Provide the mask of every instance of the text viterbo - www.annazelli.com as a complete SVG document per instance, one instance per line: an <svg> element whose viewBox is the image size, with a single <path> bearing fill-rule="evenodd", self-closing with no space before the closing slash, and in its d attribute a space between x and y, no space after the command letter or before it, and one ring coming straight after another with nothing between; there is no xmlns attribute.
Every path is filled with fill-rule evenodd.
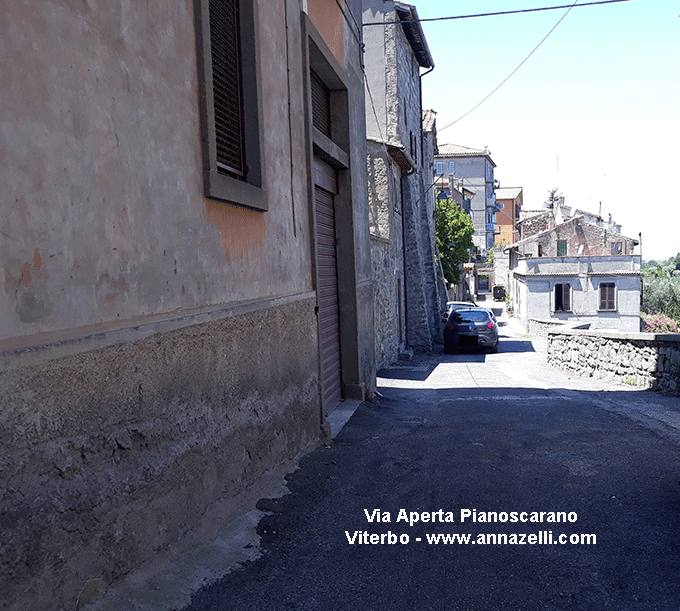
<svg viewBox="0 0 680 611"><path fill-rule="evenodd" d="M555 534L551 531L540 531L536 533L480 533L476 535L469 533L439 533L427 534L423 537L414 537L413 539L406 533L397 534L390 531L378 534L365 531L344 532L350 545L387 545L408 544L412 541L419 542L424 541L431 545L549 545L556 544L569 545L596 545L596 534L579 534L575 533L568 535L564 533Z"/></svg>
<svg viewBox="0 0 680 611"><path fill-rule="evenodd" d="M555 533L551 530L542 530L532 533L480 533L476 535L469 533L433 533L413 538L407 533L394 533L390 531L378 534L367 531L344 531L349 545L404 545L412 542L425 542L431 545L593 545L597 543L595 534L566 533ZM462 508L458 515L458 522L462 524L466 522L483 523L575 523L578 519L576 512L517 511L503 512L487 512L474 509ZM454 511L407 511L401 508L396 515L396 523L402 522L412 528L415 524L431 522L452 523L457 521ZM365 519L369 522L392 523L392 516L390 512L377 509L364 509Z"/></svg>

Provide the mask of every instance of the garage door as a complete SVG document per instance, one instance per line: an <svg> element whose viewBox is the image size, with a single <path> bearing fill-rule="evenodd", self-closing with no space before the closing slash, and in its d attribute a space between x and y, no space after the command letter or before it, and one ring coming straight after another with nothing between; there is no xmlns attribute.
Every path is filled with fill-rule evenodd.
<svg viewBox="0 0 680 611"><path fill-rule="evenodd" d="M342 399L341 378L339 302L336 245L334 200L333 193L318 185L315 187L317 248L318 256L318 296L322 384L325 408L327 413L336 407ZM333 184L325 183L326 187L332 188ZM317 171L320 166L315 164Z"/></svg>

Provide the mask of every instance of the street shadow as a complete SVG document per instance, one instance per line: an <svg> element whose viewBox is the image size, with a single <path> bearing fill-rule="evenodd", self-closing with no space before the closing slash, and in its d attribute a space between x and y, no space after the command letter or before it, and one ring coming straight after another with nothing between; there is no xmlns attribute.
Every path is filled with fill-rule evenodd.
<svg viewBox="0 0 680 611"><path fill-rule="evenodd" d="M534 352L536 351L531 341L529 340L507 339L501 338L499 345L499 352L506 352L521 353Z"/></svg>
<svg viewBox="0 0 680 611"><path fill-rule="evenodd" d="M378 371L377 375L379 378L399 380L422 381L426 381L438 364L424 366L422 365L402 365L404 366L397 365L382 369Z"/></svg>

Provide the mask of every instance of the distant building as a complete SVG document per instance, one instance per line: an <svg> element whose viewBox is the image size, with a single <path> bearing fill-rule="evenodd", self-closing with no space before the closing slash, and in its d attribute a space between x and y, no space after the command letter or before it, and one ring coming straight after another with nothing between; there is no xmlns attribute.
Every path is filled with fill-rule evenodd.
<svg viewBox="0 0 680 611"><path fill-rule="evenodd" d="M438 146L438 153L435 157L435 167L436 185L447 190L450 184L456 184L460 191L460 186L473 192L470 210L475 229L473 240L478 253L483 254L494 248L496 225L496 214L499 210L494 191L499 185L494 178L495 165L488 150L480 150L453 144L443 144Z"/></svg>
<svg viewBox="0 0 680 611"><path fill-rule="evenodd" d="M495 190L497 204L499 208L496 214L495 247L502 247L507 246L519 240L519 231L517 227L523 203L523 191L522 187L510 187L506 188L500 187Z"/></svg>
<svg viewBox="0 0 680 611"><path fill-rule="evenodd" d="M518 319L532 332L537 332L549 325L570 322L586 323L595 328L610 328L626 331L639 331L641 283L640 256L633 253L638 241L621 235L619 231L608 229L621 227L609 222L606 227L598 215L576 216L565 221L561 220L563 210L558 208L553 211L545 211L525 219L520 224L526 237L506 248L505 252L509 255L509 286L511 302ZM588 222L588 217L603 225Z"/></svg>

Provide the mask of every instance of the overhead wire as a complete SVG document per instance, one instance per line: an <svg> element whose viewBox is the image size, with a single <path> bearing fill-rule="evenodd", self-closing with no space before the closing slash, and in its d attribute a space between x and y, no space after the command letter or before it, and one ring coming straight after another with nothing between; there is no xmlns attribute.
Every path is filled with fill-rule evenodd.
<svg viewBox="0 0 680 611"><path fill-rule="evenodd" d="M438 129L438 133L454 125L466 117L478 108L504 85L529 59L547 39L566 17L573 8L577 6L579 0L577 0L570 6L568 6L566 11L544 37L508 76L498 85L483 99L464 114L454 121L448 124L442 128ZM608 0L611 1L628 1L626 0ZM582 6L586 5L578 5Z"/></svg>
<svg viewBox="0 0 680 611"><path fill-rule="evenodd" d="M522 9L465 15L412 19L405 19L397 21L385 22L372 22L364 23L363 26L375 26L400 23L416 23L466 19L483 17L498 16L554 10L573 8L573 5L561 5L557 6L543 7L527 9ZM630 0L598 0L590 2L579 4L578 8L583 7L624 2L632 1Z"/></svg>

